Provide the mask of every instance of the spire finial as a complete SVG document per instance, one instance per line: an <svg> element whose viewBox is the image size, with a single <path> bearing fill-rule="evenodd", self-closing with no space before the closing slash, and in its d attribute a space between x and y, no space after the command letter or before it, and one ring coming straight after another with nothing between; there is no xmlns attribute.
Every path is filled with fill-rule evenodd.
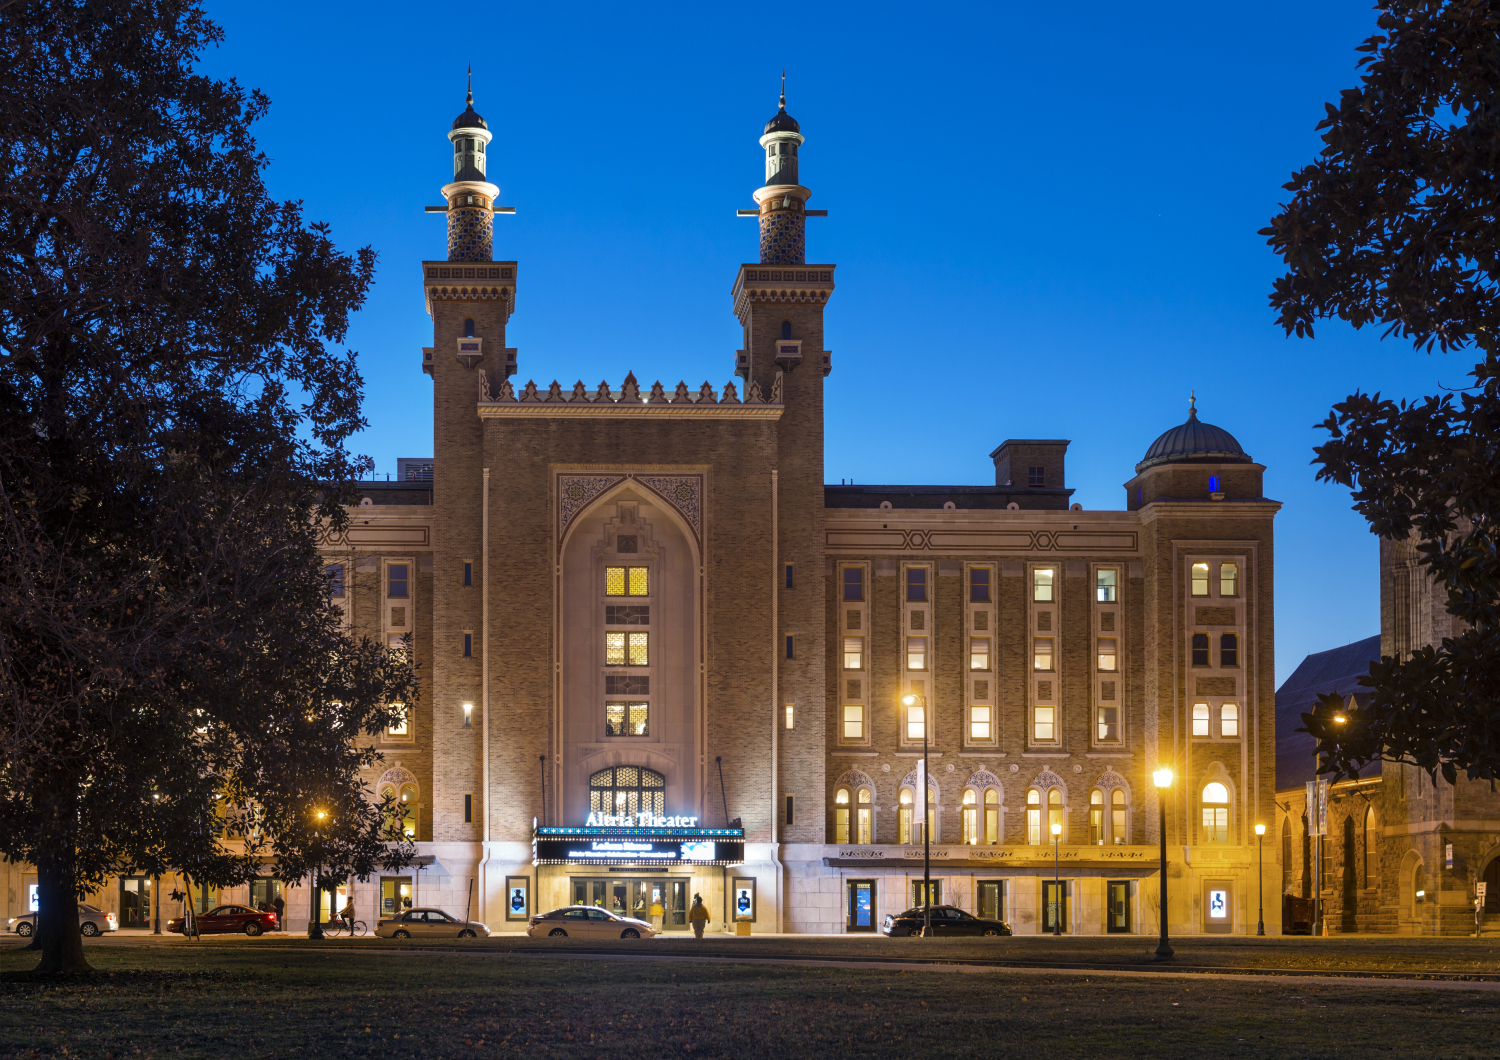
<svg viewBox="0 0 1500 1060"><path fill-rule="evenodd" d="M1196 406L1195 391L1190 390L1190 418L1196 418Z"/></svg>
<svg viewBox="0 0 1500 1060"><path fill-rule="evenodd" d="M466 103L472 107L473 96L472 98L472 63L469 63L467 73L467 94Z"/></svg>
<svg viewBox="0 0 1500 1060"><path fill-rule="evenodd" d="M785 87L786 73L785 68L783 68L781 80L780 109L784 110L786 105L785 92Z"/></svg>

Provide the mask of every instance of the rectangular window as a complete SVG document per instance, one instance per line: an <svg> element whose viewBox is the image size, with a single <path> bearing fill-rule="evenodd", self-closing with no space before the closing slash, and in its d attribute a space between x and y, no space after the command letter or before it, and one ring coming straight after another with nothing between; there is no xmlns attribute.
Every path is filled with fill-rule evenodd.
<svg viewBox="0 0 1500 1060"><path fill-rule="evenodd" d="M1096 736L1097 740L1102 742L1118 740L1118 707L1100 706L1096 708L1097 731Z"/></svg>
<svg viewBox="0 0 1500 1060"><path fill-rule="evenodd" d="M1053 671L1054 638L1034 638L1033 669L1037 671Z"/></svg>
<svg viewBox="0 0 1500 1060"><path fill-rule="evenodd" d="M794 639L794 635L789 634L785 638L785 658L791 660L795 658Z"/></svg>
<svg viewBox="0 0 1500 1060"><path fill-rule="evenodd" d="M388 635L388 650L393 653L405 653L408 649L407 634L396 633Z"/></svg>
<svg viewBox="0 0 1500 1060"><path fill-rule="evenodd" d="M1210 712L1208 703L1195 703L1193 707L1192 735L1196 737L1209 737Z"/></svg>
<svg viewBox="0 0 1500 1060"><path fill-rule="evenodd" d="M847 805L840 805L835 807L834 828L834 842L840 844L845 844L849 842L849 831L850 811Z"/></svg>
<svg viewBox="0 0 1500 1060"><path fill-rule="evenodd" d="M784 588L789 590L794 588L794 564L786 564L784 570L785 575L784 580Z"/></svg>
<svg viewBox="0 0 1500 1060"><path fill-rule="evenodd" d="M1028 487L1033 488L1042 488L1045 484L1045 470L1044 466L1028 466Z"/></svg>
<svg viewBox="0 0 1500 1060"><path fill-rule="evenodd" d="M401 563L393 563L387 565L387 595L391 598L408 598L409 564Z"/></svg>
<svg viewBox="0 0 1500 1060"><path fill-rule="evenodd" d="M906 649L908 670L926 670L927 637L908 637Z"/></svg>
<svg viewBox="0 0 1500 1060"><path fill-rule="evenodd" d="M324 566L324 574L329 584L329 595L336 599L342 599L345 594L345 582L344 573L345 569L343 564L329 564Z"/></svg>
<svg viewBox="0 0 1500 1060"><path fill-rule="evenodd" d="M1221 657L1220 666L1224 668L1231 668L1238 667L1238 635L1234 633L1222 633L1220 639L1220 653Z"/></svg>
<svg viewBox="0 0 1500 1060"><path fill-rule="evenodd" d="M907 602L925 602L927 598L927 569L923 567L908 567L906 570Z"/></svg>
<svg viewBox="0 0 1500 1060"><path fill-rule="evenodd" d="M794 796L789 794L785 796L785 825L789 826L794 823Z"/></svg>
<svg viewBox="0 0 1500 1060"><path fill-rule="evenodd" d="M472 562L463 562L463 579L462 583L464 587L471 587L473 583L472 579L473 571L473 566Z"/></svg>
<svg viewBox="0 0 1500 1060"><path fill-rule="evenodd" d="M861 705L845 705L843 709L843 736L845 740L864 740L864 714L865 708Z"/></svg>
<svg viewBox="0 0 1500 1060"><path fill-rule="evenodd" d="M1114 569L1099 569L1096 573L1096 598L1097 602L1111 603L1117 600L1118 571Z"/></svg>
<svg viewBox="0 0 1500 1060"><path fill-rule="evenodd" d="M473 815L473 794L464 794L464 823L472 823Z"/></svg>
<svg viewBox="0 0 1500 1060"><path fill-rule="evenodd" d="M1210 663L1210 636L1206 633L1193 633L1191 640L1191 665L1195 667L1208 667Z"/></svg>
<svg viewBox="0 0 1500 1060"><path fill-rule="evenodd" d="M1055 708L1051 706L1035 706L1033 710L1033 739L1037 741L1055 741Z"/></svg>
<svg viewBox="0 0 1500 1060"><path fill-rule="evenodd" d="M464 658L472 658L473 654L472 648L473 646L473 633L470 631L465 631L462 635L462 654Z"/></svg>
<svg viewBox="0 0 1500 1060"><path fill-rule="evenodd" d="M605 605L605 625L650 625L650 607L646 605Z"/></svg>
<svg viewBox="0 0 1500 1060"><path fill-rule="evenodd" d="M924 908L924 883L928 881L918 880L912 882L912 908ZM942 904L942 879L931 879L931 890L930 905L937 906ZM938 919L935 913L933 919Z"/></svg>
<svg viewBox="0 0 1500 1060"><path fill-rule="evenodd" d="M907 707L907 740L922 740L925 733L925 704L920 702Z"/></svg>
<svg viewBox="0 0 1500 1060"><path fill-rule="evenodd" d="M1105 840L1104 831L1104 810L1102 802L1102 793L1096 791L1092 794L1095 802L1091 803L1089 819L1089 844L1094 845L1104 845Z"/></svg>
<svg viewBox="0 0 1500 1060"><path fill-rule="evenodd" d="M644 566L607 566L605 570L606 578L605 596L623 596L642 597L649 596L649 569Z"/></svg>
<svg viewBox="0 0 1500 1060"><path fill-rule="evenodd" d="M863 666L863 637L856 636L852 637L845 636L843 640L843 668L847 670L861 670Z"/></svg>
<svg viewBox="0 0 1500 1060"><path fill-rule="evenodd" d="M970 709L970 739L977 741L989 741L992 737L991 706L974 705Z"/></svg>
<svg viewBox="0 0 1500 1060"><path fill-rule="evenodd" d="M864 569L857 567L844 567L843 572L843 600L857 602L864 600Z"/></svg>
<svg viewBox="0 0 1500 1060"><path fill-rule="evenodd" d="M1228 843L1228 808L1203 806L1202 810L1203 828L1203 842L1208 843Z"/></svg>
<svg viewBox="0 0 1500 1060"><path fill-rule="evenodd" d="M1221 735L1226 738L1239 737L1239 713L1237 704L1231 703L1226 703L1221 706Z"/></svg>
<svg viewBox="0 0 1500 1060"><path fill-rule="evenodd" d="M970 670L985 671L990 670L990 637L975 637L970 639Z"/></svg>
<svg viewBox="0 0 1500 1060"><path fill-rule="evenodd" d="M607 631L605 634L606 646L605 666L642 666L649 665L649 632L621 632Z"/></svg>
<svg viewBox="0 0 1500 1060"><path fill-rule="evenodd" d="M784 725L787 730L792 730L795 726L795 705L789 703L784 706Z"/></svg>
<svg viewBox="0 0 1500 1060"><path fill-rule="evenodd" d="M1055 570L1051 568L1037 568L1032 571L1033 581L1033 600L1037 602L1051 602L1055 599L1053 594Z"/></svg>
<svg viewBox="0 0 1500 1060"><path fill-rule="evenodd" d="M647 702L617 701L606 701L606 736L649 736L649 708Z"/></svg>
<svg viewBox="0 0 1500 1060"><path fill-rule="evenodd" d="M1220 597L1233 597L1238 596L1239 567L1238 563L1228 562L1220 564Z"/></svg>
<svg viewBox="0 0 1500 1060"><path fill-rule="evenodd" d="M1191 595L1195 597L1205 597L1209 595L1209 565L1205 563L1194 563L1191 567Z"/></svg>
<svg viewBox="0 0 1500 1060"><path fill-rule="evenodd" d="M990 603L991 572L988 568L970 568L970 601L977 603Z"/></svg>
<svg viewBox="0 0 1500 1060"><path fill-rule="evenodd" d="M1098 638L1097 645L1097 666L1100 671L1111 672L1118 670L1118 642L1116 638Z"/></svg>
<svg viewBox="0 0 1500 1060"><path fill-rule="evenodd" d="M391 704L392 720L387 729L388 736L403 737L410 734L406 709L404 704Z"/></svg>
<svg viewBox="0 0 1500 1060"><path fill-rule="evenodd" d="M468 728L472 728L473 709L473 704L468 702L462 703L462 719L463 727Z"/></svg>
<svg viewBox="0 0 1500 1060"><path fill-rule="evenodd" d="M650 677L643 675L623 674L625 675L606 675L605 680L606 687L605 691L607 695L620 696L650 696Z"/></svg>

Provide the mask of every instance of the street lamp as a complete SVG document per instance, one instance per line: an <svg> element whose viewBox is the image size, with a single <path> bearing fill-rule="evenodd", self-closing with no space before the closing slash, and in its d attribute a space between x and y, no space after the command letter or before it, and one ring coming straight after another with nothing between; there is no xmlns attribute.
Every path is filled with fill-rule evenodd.
<svg viewBox="0 0 1500 1060"><path fill-rule="evenodd" d="M928 794L926 788L929 776L928 757L928 745L925 696L909 693L902 700L908 709L908 725L910 725L911 712L920 706L923 748L922 790L917 797L922 815L922 828L924 839L924 916L923 937L931 937L930 899L931 895L930 872L930 823L927 816Z"/></svg>
<svg viewBox="0 0 1500 1060"><path fill-rule="evenodd" d="M320 916L322 835L321 831L323 823L327 815L324 810L319 809L314 813L318 823L315 827L318 861L318 865L314 875L314 885L312 897L313 913L313 919L308 931L308 938L316 940L324 939Z"/></svg>
<svg viewBox="0 0 1500 1060"><path fill-rule="evenodd" d="M1153 780L1158 791L1160 834L1160 938L1153 959L1159 961L1173 959L1174 951L1170 945L1168 937L1167 833L1167 823L1165 803L1167 790L1172 783L1173 775L1169 767L1161 767L1154 771Z"/></svg>
<svg viewBox="0 0 1500 1060"><path fill-rule="evenodd" d="M1053 822L1050 827L1054 848L1054 884L1052 917L1054 925L1053 934L1058 937L1061 933L1061 909L1062 905L1058 861L1058 849L1059 839L1062 828L1061 823Z"/></svg>
<svg viewBox="0 0 1500 1060"><path fill-rule="evenodd" d="M1259 914L1257 932L1257 936L1265 936L1263 900L1264 883L1263 866L1263 839L1266 829L1264 824L1258 823L1253 827L1257 838L1257 845L1259 885Z"/></svg>

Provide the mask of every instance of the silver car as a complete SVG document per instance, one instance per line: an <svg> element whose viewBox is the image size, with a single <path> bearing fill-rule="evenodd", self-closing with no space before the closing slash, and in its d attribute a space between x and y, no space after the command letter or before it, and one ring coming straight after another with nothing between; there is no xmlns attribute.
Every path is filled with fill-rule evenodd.
<svg viewBox="0 0 1500 1060"><path fill-rule="evenodd" d="M376 936L387 938L465 938L488 937L491 931L483 922L458 920L442 910L431 908L409 910L392 919L385 919L378 922L375 931Z"/></svg>
<svg viewBox="0 0 1500 1060"><path fill-rule="evenodd" d="M87 937L96 937L103 933L116 931L118 927L116 915L111 912L106 912L86 903L78 903L78 909L80 933ZM7 928L22 937L29 937L35 933L37 913L27 913L9 920Z"/></svg>
<svg viewBox="0 0 1500 1060"><path fill-rule="evenodd" d="M614 913L605 909L591 906L571 906L531 917L527 932L530 937L571 937L625 939L652 938L658 932L649 922Z"/></svg>

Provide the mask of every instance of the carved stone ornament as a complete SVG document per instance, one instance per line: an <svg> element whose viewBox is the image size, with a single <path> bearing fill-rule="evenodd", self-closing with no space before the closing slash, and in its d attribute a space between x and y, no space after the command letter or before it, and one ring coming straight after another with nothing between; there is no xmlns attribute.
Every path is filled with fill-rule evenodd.
<svg viewBox="0 0 1500 1060"><path fill-rule="evenodd" d="M695 535L701 536L701 505L702 479L698 476L674 476L641 475L633 477L653 491L684 516L693 529Z"/></svg>
<svg viewBox="0 0 1500 1060"><path fill-rule="evenodd" d="M564 475L559 478L559 489L560 535L567 527L573 518L598 496L624 479L624 475Z"/></svg>
<svg viewBox="0 0 1500 1060"><path fill-rule="evenodd" d="M418 782L416 776L408 770L398 765L385 771L376 782L377 793L381 786L388 784L398 789L404 784L410 784L414 785Z"/></svg>
<svg viewBox="0 0 1500 1060"><path fill-rule="evenodd" d="M999 777L987 770L982 769L972 774L966 782L966 786L977 789L994 788L1001 789L1003 785Z"/></svg>
<svg viewBox="0 0 1500 1060"><path fill-rule="evenodd" d="M1049 768L1045 768L1032 779L1031 786L1043 790L1055 787L1066 789L1066 785L1062 777L1054 772Z"/></svg>
<svg viewBox="0 0 1500 1060"><path fill-rule="evenodd" d="M845 786L853 788L865 787L874 790L874 782L868 775L858 770L849 770L839 776L835 783L836 786Z"/></svg>
<svg viewBox="0 0 1500 1060"><path fill-rule="evenodd" d="M1129 789L1129 785L1126 779L1111 768L1100 775L1094 785L1100 789L1123 788Z"/></svg>

